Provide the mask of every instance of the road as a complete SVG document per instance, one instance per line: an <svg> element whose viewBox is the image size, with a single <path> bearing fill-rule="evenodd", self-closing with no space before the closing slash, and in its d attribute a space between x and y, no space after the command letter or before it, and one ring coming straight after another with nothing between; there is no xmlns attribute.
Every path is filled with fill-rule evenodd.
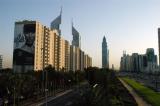
<svg viewBox="0 0 160 106"><path fill-rule="evenodd" d="M58 96L52 98L48 98L48 101L47 106L72 106L73 104L77 99L78 98L82 96L80 96L81 94L84 90L85 89L87 89L85 88L89 86L86 84L82 84L79 88L78 86L67 92L65 92L61 94ZM46 106L45 102L44 102L39 105L40 106Z"/></svg>
<svg viewBox="0 0 160 106"><path fill-rule="evenodd" d="M47 106L70 106L71 105L73 100L78 93L78 92L74 90L75 91L68 92L70 93L64 94L64 95L52 100L47 103ZM45 104L41 105L44 106L45 106Z"/></svg>

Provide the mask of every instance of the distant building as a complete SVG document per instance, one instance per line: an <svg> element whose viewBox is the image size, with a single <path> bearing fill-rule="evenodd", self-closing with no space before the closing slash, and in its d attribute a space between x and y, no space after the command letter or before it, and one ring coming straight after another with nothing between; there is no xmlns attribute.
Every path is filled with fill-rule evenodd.
<svg viewBox="0 0 160 106"><path fill-rule="evenodd" d="M146 51L146 52L147 61L148 71L151 71L156 68L158 64L157 63L157 55L154 54L154 49L152 48L148 48Z"/></svg>
<svg viewBox="0 0 160 106"><path fill-rule="evenodd" d="M58 17L51 22L51 27L50 25L51 29L51 30L55 30L55 28L58 32L60 36L61 34L60 26L61 22L62 10L61 8L60 15Z"/></svg>
<svg viewBox="0 0 160 106"><path fill-rule="evenodd" d="M138 53L133 53L132 55L132 59L133 71L137 71L136 72L140 71L139 67L139 63L138 59L139 61L139 57ZM128 64L128 63L127 62L127 64Z"/></svg>
<svg viewBox="0 0 160 106"><path fill-rule="evenodd" d="M120 70L125 71L126 71L141 72L139 71L144 72L149 72L157 70L158 66L157 61L157 57L154 53L154 49L153 48L149 48L146 50L146 54L131 53L133 54L131 56L127 54L125 53L127 52L123 52L123 56L121 58L120 66Z"/></svg>
<svg viewBox="0 0 160 106"><path fill-rule="evenodd" d="M78 31L74 28L73 23L72 26L72 33L73 37L72 44L73 46L81 48L81 42L80 44L81 40L81 39Z"/></svg>
<svg viewBox="0 0 160 106"><path fill-rule="evenodd" d="M0 56L0 69L4 68L3 67L2 64L3 66L3 59L1 54Z"/></svg>
<svg viewBox="0 0 160 106"><path fill-rule="evenodd" d="M84 56L84 68L92 67L92 58L86 54Z"/></svg>
<svg viewBox="0 0 160 106"><path fill-rule="evenodd" d="M109 51L107 45L106 39L104 35L102 45L102 68L109 68Z"/></svg>

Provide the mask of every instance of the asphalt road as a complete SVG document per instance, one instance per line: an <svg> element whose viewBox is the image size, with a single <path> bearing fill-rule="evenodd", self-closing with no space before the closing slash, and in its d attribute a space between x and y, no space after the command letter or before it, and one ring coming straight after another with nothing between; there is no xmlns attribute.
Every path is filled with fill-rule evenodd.
<svg viewBox="0 0 160 106"><path fill-rule="evenodd" d="M72 91L62 96L52 100L47 103L47 106L70 106L72 103L72 101L74 98L78 93L78 92L74 90L75 91ZM44 106L46 106L46 104L41 105Z"/></svg>
<svg viewBox="0 0 160 106"><path fill-rule="evenodd" d="M86 84L82 85L80 86L82 87L77 88L79 87L74 88L72 91L65 94L54 99L50 100L47 104L47 106L72 106L73 104L77 99L78 98L79 98L81 94L88 85ZM46 104L41 105L44 106L46 106Z"/></svg>

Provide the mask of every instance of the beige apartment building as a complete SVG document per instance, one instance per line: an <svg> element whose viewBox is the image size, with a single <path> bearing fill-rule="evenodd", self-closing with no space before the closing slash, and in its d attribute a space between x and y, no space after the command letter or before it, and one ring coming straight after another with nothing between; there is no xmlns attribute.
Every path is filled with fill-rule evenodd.
<svg viewBox="0 0 160 106"><path fill-rule="evenodd" d="M75 49L76 47L72 45L70 45L70 70L75 71L76 69L76 63L75 59L76 55L75 57L75 52L76 50Z"/></svg>
<svg viewBox="0 0 160 106"><path fill-rule="evenodd" d="M65 70L69 71L70 69L70 45L68 41L66 39L65 42Z"/></svg>
<svg viewBox="0 0 160 106"><path fill-rule="evenodd" d="M84 56L84 68L92 67L92 58L86 54Z"/></svg>
<svg viewBox="0 0 160 106"><path fill-rule="evenodd" d="M42 70L49 65L51 65L57 69L57 65L58 63L57 64L58 57L57 59L58 55L57 57L59 51L57 50L59 50L57 45L58 43L58 39L57 41L58 37L57 38L58 34L57 30L51 30L45 26L44 26L39 23L37 24L36 33L37 31L35 42L35 55L34 66L34 70Z"/></svg>

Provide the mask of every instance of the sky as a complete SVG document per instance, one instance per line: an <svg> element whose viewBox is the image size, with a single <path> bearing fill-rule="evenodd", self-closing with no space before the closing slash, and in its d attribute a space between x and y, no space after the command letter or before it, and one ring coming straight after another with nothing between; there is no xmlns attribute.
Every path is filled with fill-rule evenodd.
<svg viewBox="0 0 160 106"><path fill-rule="evenodd" d="M3 64L3 68L12 67L13 46L14 28L14 24L16 21L29 20L36 20L40 22L40 23L49 27L52 20L54 20L60 13L60 9L62 5L62 25L61 23L62 36L67 40L71 42L72 38L71 29L71 20L73 20L74 27L78 30L81 36L81 48L88 54L92 57L93 66L101 67L102 43L103 36L106 36L106 38L109 50L109 56L110 68L113 63L115 68L118 69L120 65L120 59L125 49L128 54L136 53L145 54L147 48L154 48L156 56L158 53L158 32L157 30L160 25L160 0L0 0L0 53L4 59Z"/></svg>

